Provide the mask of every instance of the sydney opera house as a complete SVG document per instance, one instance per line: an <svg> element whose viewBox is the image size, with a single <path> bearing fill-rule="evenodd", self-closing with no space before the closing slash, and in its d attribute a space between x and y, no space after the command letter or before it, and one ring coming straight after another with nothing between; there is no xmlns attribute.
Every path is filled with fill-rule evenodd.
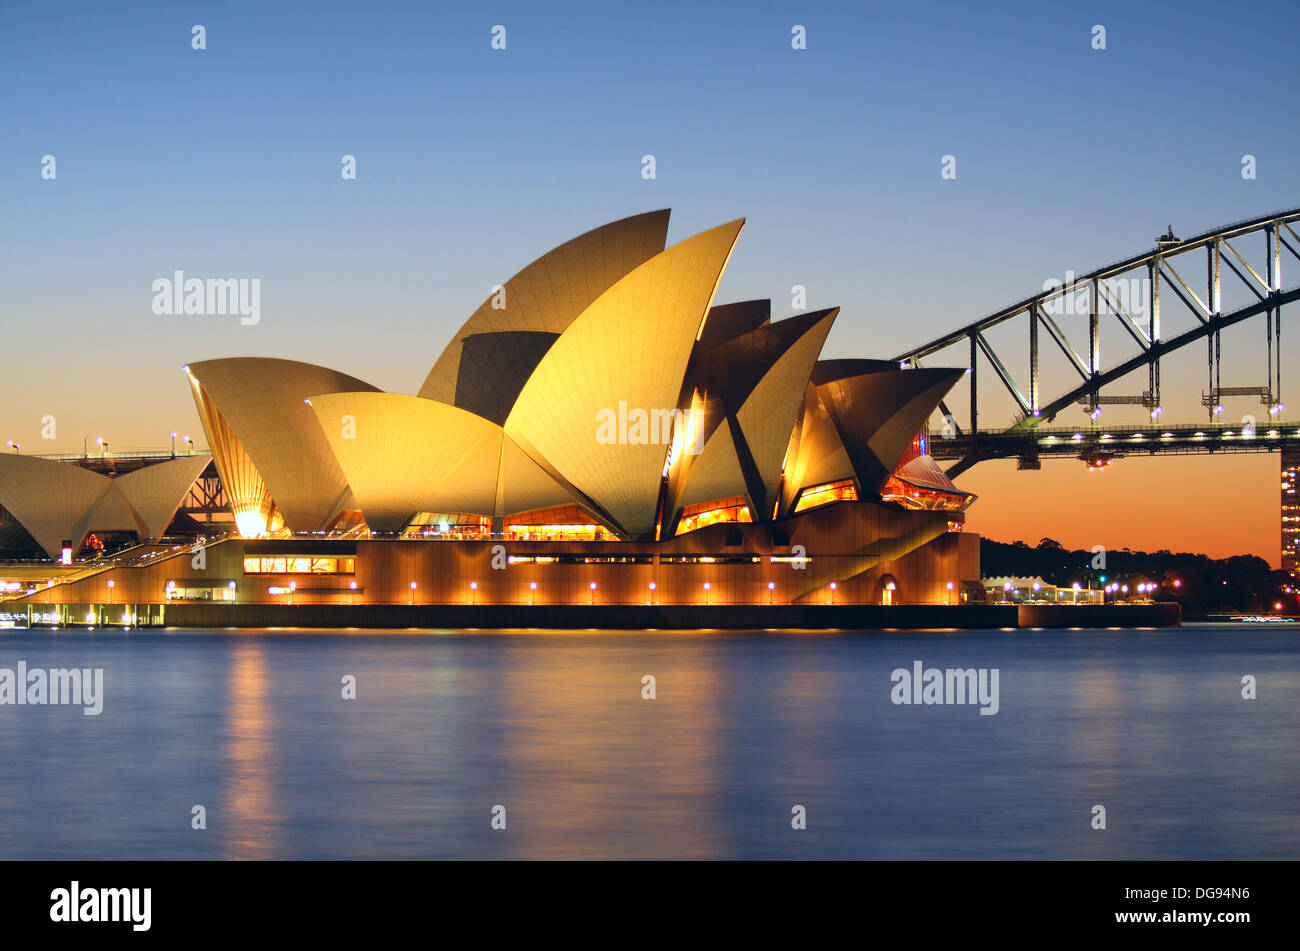
<svg viewBox="0 0 1300 951"><path fill-rule="evenodd" d="M415 395L386 392L346 373L285 359L253 357L197 361L184 368L211 454L184 455L114 477L69 463L10 453L0 455L0 545L34 548L56 560L71 551L70 574L22 592L29 602L137 603L201 600L263 603L580 604L956 603L979 590L978 537L961 531L971 496L954 487L926 452L929 416L965 370L918 368L869 359L819 359L838 308L773 319L770 300L714 304L715 293L744 221L729 222L665 248L669 214L665 209L610 223L560 245L496 288L454 336ZM177 546L176 510L210 458L232 519L224 532L207 529L199 558L192 539ZM86 538L126 532L134 544L105 567L84 561Z"/></svg>

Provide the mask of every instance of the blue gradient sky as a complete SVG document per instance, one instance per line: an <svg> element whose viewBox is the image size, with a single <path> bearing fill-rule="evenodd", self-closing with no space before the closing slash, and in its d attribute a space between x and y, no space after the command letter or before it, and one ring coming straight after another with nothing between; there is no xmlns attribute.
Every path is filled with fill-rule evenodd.
<svg viewBox="0 0 1300 951"><path fill-rule="evenodd" d="M886 357L1029 294L1068 269L1082 271L1145 249L1168 222L1182 235L1300 203L1293 38L1300 20L1295 4L951 4L847 10L828 3L496 5L447 10L429 3L9 5L0 10L0 218L4 371L0 381L0 439L19 439L25 451L72 449L102 433L121 447L165 444L170 429L199 429L179 365L233 354L291 357L343 369L385 389L414 392L448 338L495 285L556 244L613 218L672 206L671 242L736 216L749 218L717 299L775 298L775 315L788 315L791 285L806 285L809 307L842 306L824 355ZM246 328L235 319L154 316L151 283L181 268L190 277L260 277L262 323ZM1222 551L1276 546L1276 455L1232 462L1268 497L1254 525L1204 529ZM994 464L970 474L991 536L1007 536L997 485L1048 497L1074 478L1056 463L1042 473L1016 475ZM1203 375L1200 354L1165 373L1193 421ZM1223 472L1219 460L1180 461L1180 471ZM58 439L41 444L40 416L57 416ZM340 179L341 155L357 156L358 180ZM1090 49L1092 24L1107 26L1107 51ZM506 25L508 50L490 50L490 28ZM957 180L939 178L941 155L957 156ZM807 26L808 50L791 50L790 27ZM1258 180L1240 178L1242 154L1257 156ZM192 24L207 26L207 50L190 49ZM42 155L57 157L57 181L40 179ZM640 157L656 156L658 179L642 180ZM1115 544L1153 544L1115 528Z"/></svg>

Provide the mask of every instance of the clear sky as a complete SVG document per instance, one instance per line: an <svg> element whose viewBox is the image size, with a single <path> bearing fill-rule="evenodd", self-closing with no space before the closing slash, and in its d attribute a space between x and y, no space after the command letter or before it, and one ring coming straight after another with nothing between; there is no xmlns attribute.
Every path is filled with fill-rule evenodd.
<svg viewBox="0 0 1300 951"><path fill-rule="evenodd" d="M824 355L887 357L1039 290L1044 281L1146 250L1168 223L1184 235L1300 203L1294 3L888 4L749 3L537 4L138 2L0 6L0 321L0 436L33 451L72 450L102 434L116 447L165 445L170 430L199 430L180 365L235 354L291 357L340 369L388 390L414 392L447 340L494 286L552 246L608 220L671 206L670 243L737 216L748 219L717 300L773 297L775 316L788 316L792 285L807 286L808 308L843 307ZM1040 473L1015 473L1012 464L977 465L960 484L981 494L970 527L996 538L1262 554L1277 563L1277 455L1124 462L1098 478L1075 462L1048 462ZM152 283L180 268L188 276L261 278L261 321L154 315ZM1201 351L1165 369L1167 419L1200 420ZM1242 334L1238 384L1262 384L1262 329ZM956 156L957 179L940 178L942 156ZM56 416L57 438L41 441L43 415ZM340 177L343 155L356 156L356 181ZM191 49L192 25L206 27L206 50ZM791 49L793 25L806 27L807 50ZM1256 156L1258 178L1242 180L1244 154ZM506 50L490 48L495 24L506 26ZM1010 422L1010 408L988 406L989 422ZM1093 25L1106 27L1106 50L1092 49ZM645 154L656 156L656 179L641 178ZM57 178L41 178L44 155L55 156Z"/></svg>

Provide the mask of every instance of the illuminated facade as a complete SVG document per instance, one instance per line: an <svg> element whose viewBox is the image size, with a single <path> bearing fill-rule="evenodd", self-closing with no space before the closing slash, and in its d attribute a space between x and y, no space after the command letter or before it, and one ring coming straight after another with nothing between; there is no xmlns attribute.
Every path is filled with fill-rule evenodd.
<svg viewBox="0 0 1300 951"><path fill-rule="evenodd" d="M955 586L979 579L978 538L959 532L972 497L956 488L926 453L927 419L964 370L901 367L885 361L819 359L838 307L772 321L769 300L715 305L713 297L745 221L735 220L666 247L668 211L639 215L595 229L551 251L493 290L436 360L418 395L387 393L345 373L288 360L243 357L195 362L184 368L240 535L210 546L203 571L155 565L128 586L144 600L179 599L322 603L790 603L916 601L943 603Z"/></svg>

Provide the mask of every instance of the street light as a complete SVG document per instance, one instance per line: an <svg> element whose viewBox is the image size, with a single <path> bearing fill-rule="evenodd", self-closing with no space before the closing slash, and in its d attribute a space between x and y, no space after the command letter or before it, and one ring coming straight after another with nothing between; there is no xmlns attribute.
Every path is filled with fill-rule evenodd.
<svg viewBox="0 0 1300 951"><path fill-rule="evenodd" d="M177 431L172 431L170 435L171 439L171 453L172 457L175 457L175 442L177 435Z"/></svg>
<svg viewBox="0 0 1300 951"><path fill-rule="evenodd" d="M534 605L535 592L538 586L536 581L532 581L529 586L530 590L530 598L529 602L530 606Z"/></svg>
<svg viewBox="0 0 1300 951"><path fill-rule="evenodd" d="M19 453L20 449L19 444L12 440L7 441L7 446L13 449L15 453Z"/></svg>
<svg viewBox="0 0 1300 951"><path fill-rule="evenodd" d="M187 434L183 436L183 440L187 443L190 455L194 450L194 446L193 441L190 436Z"/></svg>
<svg viewBox="0 0 1300 951"><path fill-rule="evenodd" d="M833 606L835 602L836 593L837 589L837 583L833 581L829 584L830 594L830 602Z"/></svg>
<svg viewBox="0 0 1300 951"><path fill-rule="evenodd" d="M101 458L103 457L108 449L108 442L102 437L97 437L97 444L100 448Z"/></svg>
<svg viewBox="0 0 1300 951"><path fill-rule="evenodd" d="M594 595L597 588L597 583L593 580L589 585L590 594L589 597L589 604L594 605Z"/></svg>
<svg viewBox="0 0 1300 951"><path fill-rule="evenodd" d="M767 587L769 592L769 605L771 606L774 600L774 596L775 582L768 581Z"/></svg>
<svg viewBox="0 0 1300 951"><path fill-rule="evenodd" d="M706 606L710 604L710 594L711 586L710 582L704 582L703 585L706 597Z"/></svg>
<svg viewBox="0 0 1300 951"><path fill-rule="evenodd" d="M648 605L653 604L656 590L657 586L656 582L651 581L648 585L650 593L650 598L647 602Z"/></svg>
<svg viewBox="0 0 1300 951"><path fill-rule="evenodd" d="M954 587L954 583L950 581L946 585L948 593L947 598L947 603L951 606Z"/></svg>
<svg viewBox="0 0 1300 951"><path fill-rule="evenodd" d="M472 605L476 603L476 594L478 585L476 581L470 583L469 587L471 592L471 603Z"/></svg>
<svg viewBox="0 0 1300 951"><path fill-rule="evenodd" d="M413 605L414 601L415 592L417 588L417 582L411 581L409 585L411 595L408 603Z"/></svg>

